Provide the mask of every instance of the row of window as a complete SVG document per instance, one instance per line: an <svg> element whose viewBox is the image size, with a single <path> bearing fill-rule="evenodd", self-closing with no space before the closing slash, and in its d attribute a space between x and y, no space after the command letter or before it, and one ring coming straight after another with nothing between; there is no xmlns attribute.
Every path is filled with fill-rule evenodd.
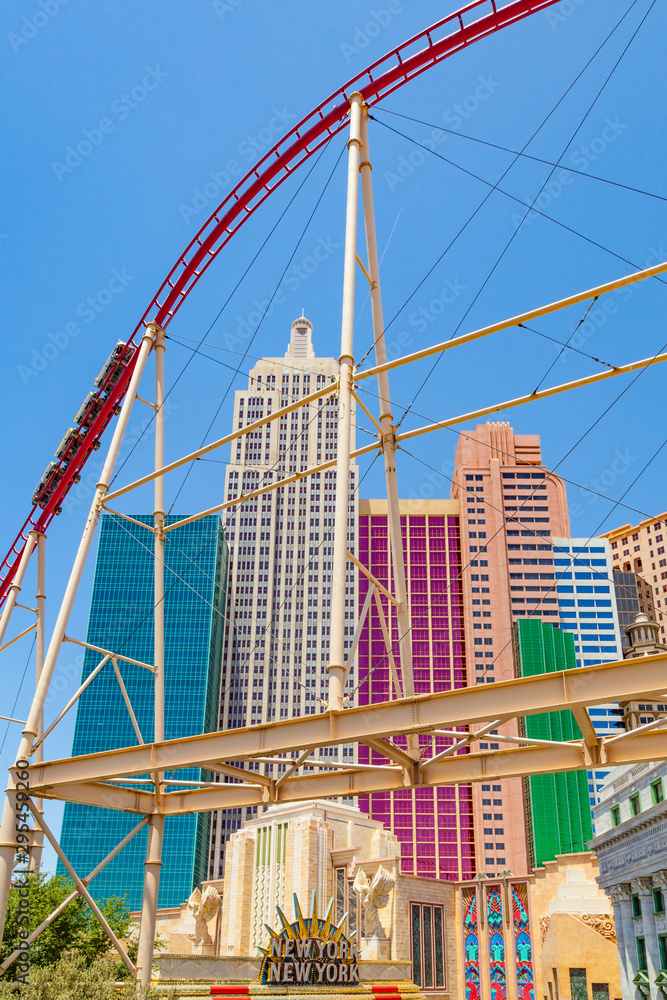
<svg viewBox="0 0 667 1000"><path fill-rule="evenodd" d="M661 777L650 783L650 794L651 798L650 805L655 805L663 801L665 797L663 782ZM631 818L639 815L642 810L642 805L640 792L636 791L630 795L628 800L630 816ZM611 814L612 824L615 828L622 822L621 805L618 803L611 807Z"/></svg>

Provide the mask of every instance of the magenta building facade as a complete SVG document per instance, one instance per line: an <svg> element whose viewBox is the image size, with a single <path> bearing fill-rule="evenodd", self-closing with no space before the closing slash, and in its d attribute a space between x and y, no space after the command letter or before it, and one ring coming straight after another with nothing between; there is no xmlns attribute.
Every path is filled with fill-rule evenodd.
<svg viewBox="0 0 667 1000"><path fill-rule="evenodd" d="M412 627L413 670L416 694L445 691L467 686L458 501L446 500L401 500L401 520ZM450 880L471 878L476 870L471 786L465 784L454 787L406 789L396 792L359 797L359 807L393 831L401 845L403 873ZM359 687L358 704L367 705L395 698L380 616L373 601L361 635L357 655ZM383 585L391 589L391 561L386 500L359 500L359 559ZM452 745L453 738L422 736L419 744L425 748L424 757L431 757ZM397 622L394 614L389 621L389 601L380 598L389 627L397 670L400 677ZM360 746L360 763L387 764L387 758ZM368 592L368 580L360 573L358 597L360 611Z"/></svg>

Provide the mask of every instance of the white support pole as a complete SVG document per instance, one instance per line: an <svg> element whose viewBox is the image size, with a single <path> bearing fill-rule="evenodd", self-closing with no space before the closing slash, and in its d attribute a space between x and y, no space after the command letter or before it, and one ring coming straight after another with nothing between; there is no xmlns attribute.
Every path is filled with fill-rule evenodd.
<svg viewBox="0 0 667 1000"><path fill-rule="evenodd" d="M354 92L350 99L350 137L348 142L347 206L344 257L343 299L341 334L341 349L339 361L340 382L339 387L335 509L333 559L329 677L329 711L342 710L343 689L345 674L345 630L348 518L350 471L352 391L354 362L353 349L358 193L358 176L361 142L360 136L362 95Z"/></svg>
<svg viewBox="0 0 667 1000"><path fill-rule="evenodd" d="M29 561L37 541L38 534L32 530L28 535L17 569L7 595L2 613L0 617L0 645L2 644L10 619L18 598Z"/></svg>
<svg viewBox="0 0 667 1000"><path fill-rule="evenodd" d="M381 426L388 507L389 530L395 593L398 604L396 612L399 636L400 670L403 692L406 697L414 696L414 684L412 662L411 626L401 528L395 456L396 448L395 430L392 421L388 375L386 371L379 371L378 376L378 388L380 411L379 421ZM370 290L376 365L381 367L386 361L386 351L373 199L371 174L372 166L369 157L368 134L368 108L364 106L362 115L361 132L364 154L360 169L370 284Z"/></svg>
<svg viewBox="0 0 667 1000"><path fill-rule="evenodd" d="M164 476L155 477L154 486L154 659L154 742L164 742L165 685L164 680L165 651L164 632L165 625L164 602L165 597L164 578L165 515L164 490ZM137 969L137 979L143 985L148 985L151 979L153 958L164 824L164 816L153 816L150 821L145 865ZM165 335L163 330L155 326L155 470L164 467L164 369ZM160 803L162 772L155 771L153 775L156 799Z"/></svg>
<svg viewBox="0 0 667 1000"><path fill-rule="evenodd" d="M91 896L84 882L77 874L61 848L56 838L42 817L39 821L48 840L74 882L80 895L84 898L98 921L114 946L130 973L135 974L135 966L102 912ZM37 822L37 814L32 802L30 807Z"/></svg>
<svg viewBox="0 0 667 1000"><path fill-rule="evenodd" d="M86 522L37 686L28 718L16 756L16 761L27 759L32 752L33 742L37 736L46 697L93 539L100 513L102 501L106 495L130 417L134 401L148 354L152 346L153 335L149 327L143 336L134 369L120 415L116 425L105 463ZM16 806L14 772L10 772L0 828L0 940L4 931L8 896L16 849L15 836L15 810Z"/></svg>
<svg viewBox="0 0 667 1000"><path fill-rule="evenodd" d="M38 684L44 663L45 641L45 549L46 539L43 534L39 534L37 541L37 583L36 606L37 621L36 640L36 685ZM30 857L30 868L39 871L41 864L44 836L39 822L43 816L43 806L41 798L35 798L34 803L38 817L38 822L35 828L33 846ZM35 764L43 761L43 706L39 716L37 737L38 743L34 756Z"/></svg>
<svg viewBox="0 0 667 1000"><path fill-rule="evenodd" d="M149 821L148 835L139 937L136 977L138 982L143 986L149 985L151 981L158 899L163 834L165 815L153 815Z"/></svg>
<svg viewBox="0 0 667 1000"><path fill-rule="evenodd" d="M154 742L164 741L164 548L165 543L164 532L165 515L164 490L164 476L160 476L155 479L154 492L154 698ZM155 352L156 378L155 421L155 470L164 467L164 368L165 336L164 331L156 327Z"/></svg>
<svg viewBox="0 0 667 1000"><path fill-rule="evenodd" d="M142 819L110 853L85 877L81 881L87 887L96 876L130 841L146 824L149 820L148 815ZM31 932L23 942L25 946L29 946L65 909L80 894L77 887L48 915L36 929ZM10 954L0 965L0 976L23 953L24 949L19 948Z"/></svg>

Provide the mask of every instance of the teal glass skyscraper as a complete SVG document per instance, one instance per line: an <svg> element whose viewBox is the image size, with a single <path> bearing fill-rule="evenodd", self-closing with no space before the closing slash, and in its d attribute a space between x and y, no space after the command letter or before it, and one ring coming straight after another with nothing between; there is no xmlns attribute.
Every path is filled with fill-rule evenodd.
<svg viewBox="0 0 667 1000"><path fill-rule="evenodd" d="M171 740L217 729L227 573L227 546L218 516L206 517L167 534L165 548L165 739ZM153 534L125 519L106 514L102 518L87 637L88 643L150 665L153 661ZM108 661L78 701L72 753L77 756L137 744L137 738L112 665ZM207 873L210 826L210 814L166 817L158 906L179 906ZM140 820L139 815L66 803L60 845L78 873L86 876ZM90 890L96 900L125 894L131 909L140 909L147 834L144 828L91 883ZM117 660L144 742L153 739L153 674L142 666ZM85 679L101 660L100 654L86 649L81 679ZM172 780L201 780L202 770L193 768L169 774ZM152 516L136 515L136 520L152 527ZM167 525L179 521L183 516L169 515Z"/></svg>

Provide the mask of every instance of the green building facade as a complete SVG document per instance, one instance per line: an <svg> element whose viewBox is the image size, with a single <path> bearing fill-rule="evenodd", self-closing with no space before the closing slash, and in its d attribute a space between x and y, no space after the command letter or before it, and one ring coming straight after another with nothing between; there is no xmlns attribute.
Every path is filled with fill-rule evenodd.
<svg viewBox="0 0 667 1000"><path fill-rule="evenodd" d="M587 774L584 770L532 776L524 778L530 864L534 867L554 859L556 855L587 850L586 844L593 836L589 799ZM517 676L529 676L577 668L573 636L552 624L532 619L522 619L515 623L514 641ZM571 712L561 711L528 716L523 723L525 737L562 741L581 739L581 732Z"/></svg>
<svg viewBox="0 0 667 1000"><path fill-rule="evenodd" d="M165 738L169 740L217 730L218 718L228 558L228 550L219 518L211 515L167 534L165 544ZM89 643L150 664L153 660L153 537L143 527L110 515L102 515L87 637ZM166 817L158 905L164 907L179 906L208 873L210 813ZM78 701L72 752L74 756L134 745L138 742L112 666L108 662ZM86 876L140 820L138 815L66 802L60 844L79 875ZM140 909L147 835L145 827L93 881L89 889L96 900L124 894L131 909ZM153 739L154 715L153 674L144 668L117 660L145 743ZM101 655L86 649L81 680L85 680L101 659ZM190 767L171 774L171 779L202 781L202 770ZM136 520L152 526L151 516L136 515ZM179 521L183 516L169 515L167 525ZM66 874L61 863L57 872Z"/></svg>

